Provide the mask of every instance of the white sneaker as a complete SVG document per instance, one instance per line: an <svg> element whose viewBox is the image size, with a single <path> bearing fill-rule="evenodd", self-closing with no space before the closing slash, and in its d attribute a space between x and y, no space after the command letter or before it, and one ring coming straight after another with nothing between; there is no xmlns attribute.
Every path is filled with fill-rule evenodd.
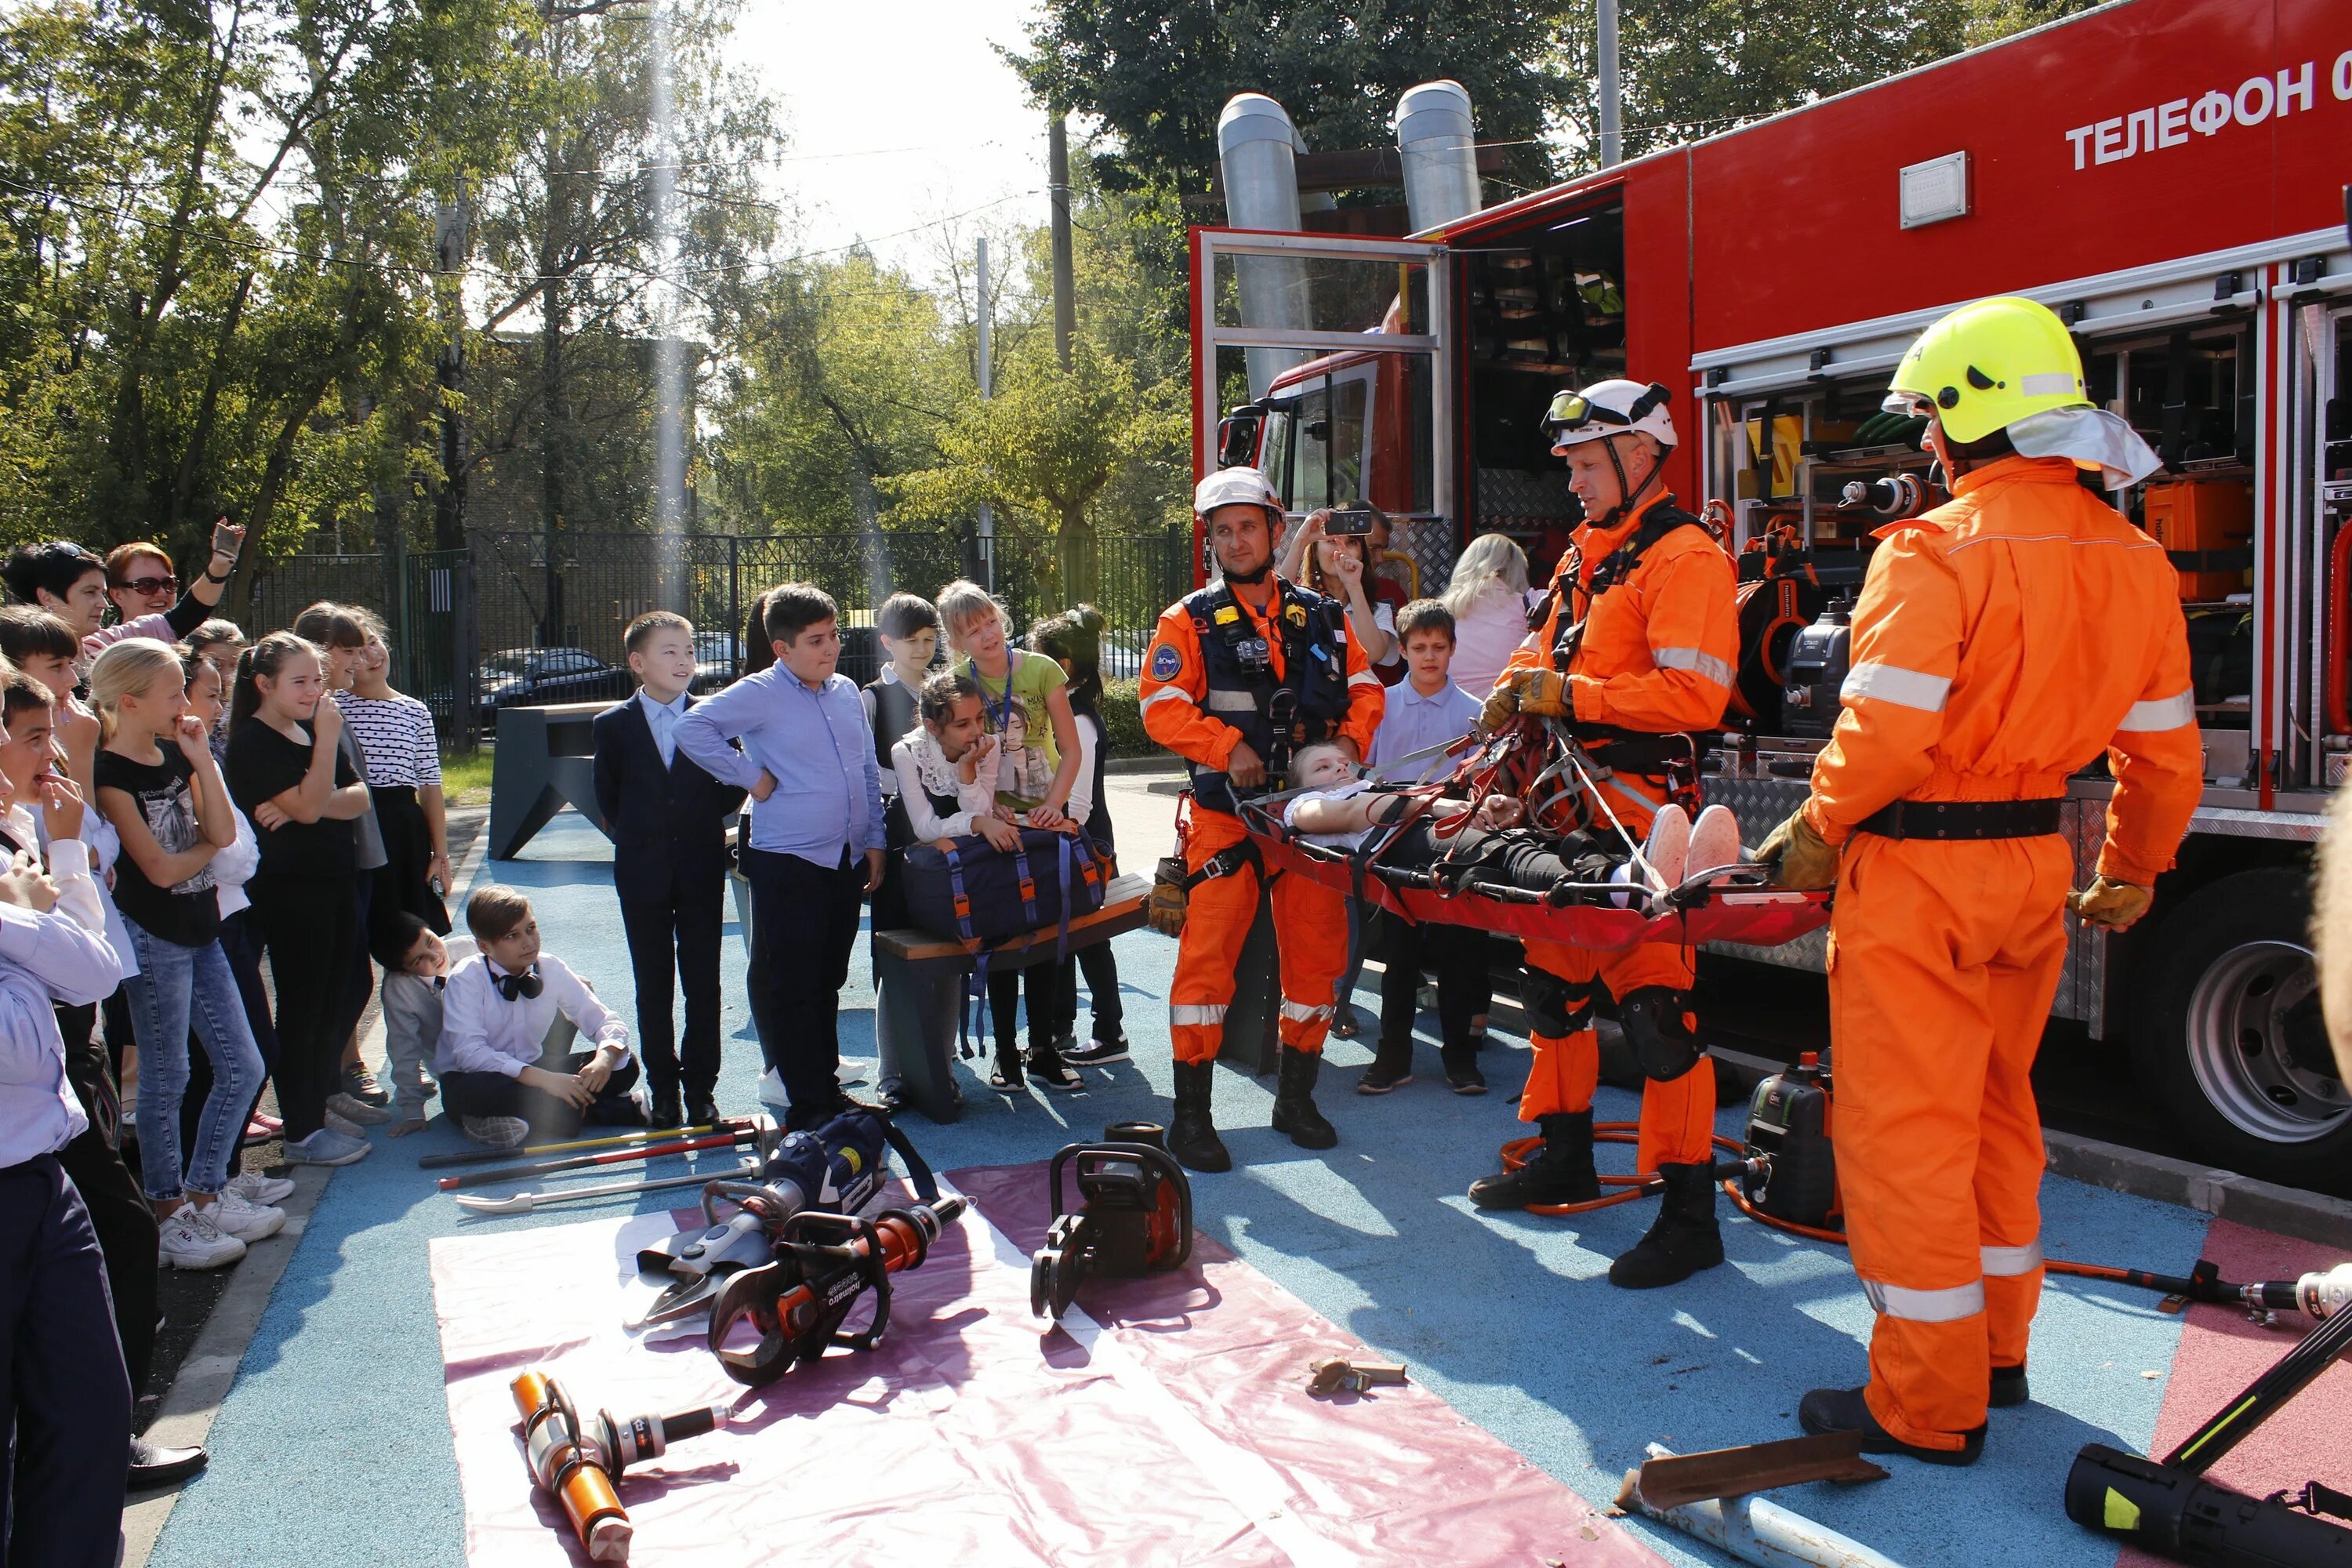
<svg viewBox="0 0 2352 1568"><path fill-rule="evenodd" d="M278 1205L295 1191L295 1184L290 1180L268 1177L261 1173L240 1173L226 1183L223 1191L257 1206Z"/></svg>
<svg viewBox="0 0 2352 1568"><path fill-rule="evenodd" d="M274 1206L257 1205L225 1190L215 1201L203 1210L204 1215L223 1234L245 1243L252 1243L274 1235L284 1226L286 1216L282 1209Z"/></svg>
<svg viewBox="0 0 2352 1568"><path fill-rule="evenodd" d="M789 1096L777 1069L771 1068L765 1071L759 1083L757 1096L760 1102L781 1113L789 1109L790 1103Z"/></svg>
<svg viewBox="0 0 2352 1568"><path fill-rule="evenodd" d="M360 1124L330 1108L322 1112L322 1123L324 1127L348 1138L363 1141L365 1130Z"/></svg>
<svg viewBox="0 0 2352 1568"><path fill-rule="evenodd" d="M191 1204L184 1204L159 1224L159 1260L162 1265L184 1269L213 1269L235 1263L246 1257L247 1247L242 1241L222 1233L208 1216Z"/></svg>
<svg viewBox="0 0 2352 1568"><path fill-rule="evenodd" d="M363 1141L348 1136L331 1128L323 1127L305 1139L287 1142L285 1148L287 1163L334 1166L347 1165L364 1158L372 1152L372 1145Z"/></svg>
<svg viewBox="0 0 2352 1568"><path fill-rule="evenodd" d="M1685 869L1691 843L1692 826L1689 817L1680 805L1670 804L1660 808L1655 816L1644 857L1669 890L1679 886L1685 879Z"/></svg>
<svg viewBox="0 0 2352 1568"><path fill-rule="evenodd" d="M1726 806L1719 804L1706 806L1691 829L1685 869L1686 876L1698 877L1738 866L1742 849L1740 828L1735 815Z"/></svg>
<svg viewBox="0 0 2352 1568"><path fill-rule="evenodd" d="M389 1107L372 1106L348 1093L339 1092L328 1097L325 1102L326 1110L331 1115L341 1118L348 1122L363 1126L385 1124L393 1120L394 1114Z"/></svg>
<svg viewBox="0 0 2352 1568"><path fill-rule="evenodd" d="M503 1150L516 1148L523 1142L529 1134L529 1123L521 1118L497 1116L489 1117L464 1116L459 1119L463 1129L469 1138L490 1148Z"/></svg>

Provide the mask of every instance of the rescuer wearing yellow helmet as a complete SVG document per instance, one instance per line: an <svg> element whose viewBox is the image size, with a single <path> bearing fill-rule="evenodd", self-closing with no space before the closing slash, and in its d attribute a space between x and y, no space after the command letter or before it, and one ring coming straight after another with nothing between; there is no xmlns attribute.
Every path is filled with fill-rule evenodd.
<svg viewBox="0 0 2352 1568"><path fill-rule="evenodd" d="M2066 955L2062 909L2118 930L2146 912L2156 876L2169 867L2201 788L2201 752L2176 574L2163 549L2078 480L2093 469L2120 490L2159 466L2130 426L2088 401L2079 353L2058 318L2035 301L2004 297L1962 306L1923 332L1900 363L1886 406L1927 416L1926 441L1949 476L1950 502L1882 531L1852 622L1852 664L1834 734L1815 763L1809 800L1768 838L1759 855L1786 887L1836 887L1829 958L1839 1179L1854 1266L1876 1312L1866 1388L1809 1393L1797 1414L1808 1432L1862 1430L1866 1449L1965 1465L1981 1452L1988 1405L2023 1403L2028 1335L2042 1278L2037 1199L2044 1155L2029 1073ZM2095 881L2070 896L2074 852L2060 830L2068 780L2105 752L2115 781Z"/></svg>

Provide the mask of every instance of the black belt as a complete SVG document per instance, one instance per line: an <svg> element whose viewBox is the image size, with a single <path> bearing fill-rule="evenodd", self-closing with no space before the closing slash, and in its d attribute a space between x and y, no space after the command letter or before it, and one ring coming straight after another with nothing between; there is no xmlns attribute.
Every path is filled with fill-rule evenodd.
<svg viewBox="0 0 2352 1568"><path fill-rule="evenodd" d="M2062 833L2063 798L2004 801L1895 801L1857 825L1856 831L1895 839L1975 840L2032 837Z"/></svg>

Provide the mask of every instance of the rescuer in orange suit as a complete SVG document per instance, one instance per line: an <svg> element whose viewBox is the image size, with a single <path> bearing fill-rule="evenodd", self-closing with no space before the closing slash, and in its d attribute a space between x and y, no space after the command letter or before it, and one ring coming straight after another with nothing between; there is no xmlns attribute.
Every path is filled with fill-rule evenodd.
<svg viewBox="0 0 2352 1568"><path fill-rule="evenodd" d="M1191 1169L1222 1173L1232 1166L1210 1113L1213 1074L1243 947L1254 920L1263 868L1236 815L1241 797L1281 786L1291 752L1310 741L1336 740L1360 760L1382 716L1383 689L1349 631L1340 603L1286 582L1273 572L1273 552L1283 517L1278 496L1259 469L1232 468L1208 475L1197 485L1194 502L1221 577L1171 606L1161 616L1139 682L1142 718L1149 735L1188 763L1194 805L1185 849L1190 888L1170 997L1176 1086L1169 1143L1173 1155ZM1276 875L1270 889L1280 964L1279 1073L1270 1124L1306 1149L1334 1147L1338 1135L1312 1100L1324 1040L1335 1013L1336 985L1347 964L1348 918L1342 895L1300 877Z"/></svg>
<svg viewBox="0 0 2352 1568"><path fill-rule="evenodd" d="M1663 462L1676 442L1665 387L1615 379L1557 397L1544 424L1589 519L1576 532L1556 572L1545 619L1507 666L1481 719L1489 731L1517 712L1564 720L1610 775L1599 783L1603 805L1636 840L1645 839L1657 809L1667 801L1669 761L1696 758L1727 707L1737 660L1736 567L1706 529L1664 491ZM1585 1202L1600 1196L1592 1156L1592 1100L1599 1071L1592 1011L1605 985L1645 1076L1638 1148L1639 1169L1658 1172L1665 1188L1659 1216L1644 1238L1611 1266L1610 1280L1627 1289L1669 1285L1723 1260L1711 1171L1716 1080L1691 1014L1692 957L1689 950L1654 943L1607 954L1557 943L1528 942L1523 990L1535 1054L1518 1114L1541 1129L1541 1151L1517 1170L1480 1178L1468 1195L1483 1207ZM1597 805L1593 830L1612 832Z"/></svg>
<svg viewBox="0 0 2352 1568"><path fill-rule="evenodd" d="M2086 469L2117 490L2154 471L2158 460L2125 422L2087 401L2077 349L2050 310L2019 298L1964 306L1927 330L1900 363L1886 406L1927 416L1926 442L1949 477L1950 502L1882 531L1852 621L1850 670L1833 737L1816 761L1808 800L1759 851L1786 887L1836 887L1829 956L1838 1175L1853 1264L1876 1312L1866 1388L1808 1393L1797 1414L1808 1432L1862 1431L1865 1449L1966 1465L1981 1452L1988 1405L2023 1403L2028 1336L2042 1279L2037 1196L2045 1162L2030 1071L2066 956L2062 909L2118 931L2147 911L2156 877L2169 867L2200 795L2202 762L2178 578L2163 549L2078 481ZM2070 895L2075 858L2061 826L2069 779L2105 752L2115 780L2095 882Z"/></svg>

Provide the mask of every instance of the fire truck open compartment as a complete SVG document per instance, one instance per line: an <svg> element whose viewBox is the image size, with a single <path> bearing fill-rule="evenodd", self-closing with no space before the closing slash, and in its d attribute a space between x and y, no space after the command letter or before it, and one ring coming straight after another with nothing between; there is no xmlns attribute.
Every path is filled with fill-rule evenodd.
<svg viewBox="0 0 2352 1568"><path fill-rule="evenodd" d="M1499 531L1521 542L1538 576L1547 573L1583 513L1541 429L1541 419L1557 392L1628 374L1623 205L1611 200L1540 218L1457 252L1460 331L1457 348L1464 386L1467 468L1463 539Z"/></svg>

